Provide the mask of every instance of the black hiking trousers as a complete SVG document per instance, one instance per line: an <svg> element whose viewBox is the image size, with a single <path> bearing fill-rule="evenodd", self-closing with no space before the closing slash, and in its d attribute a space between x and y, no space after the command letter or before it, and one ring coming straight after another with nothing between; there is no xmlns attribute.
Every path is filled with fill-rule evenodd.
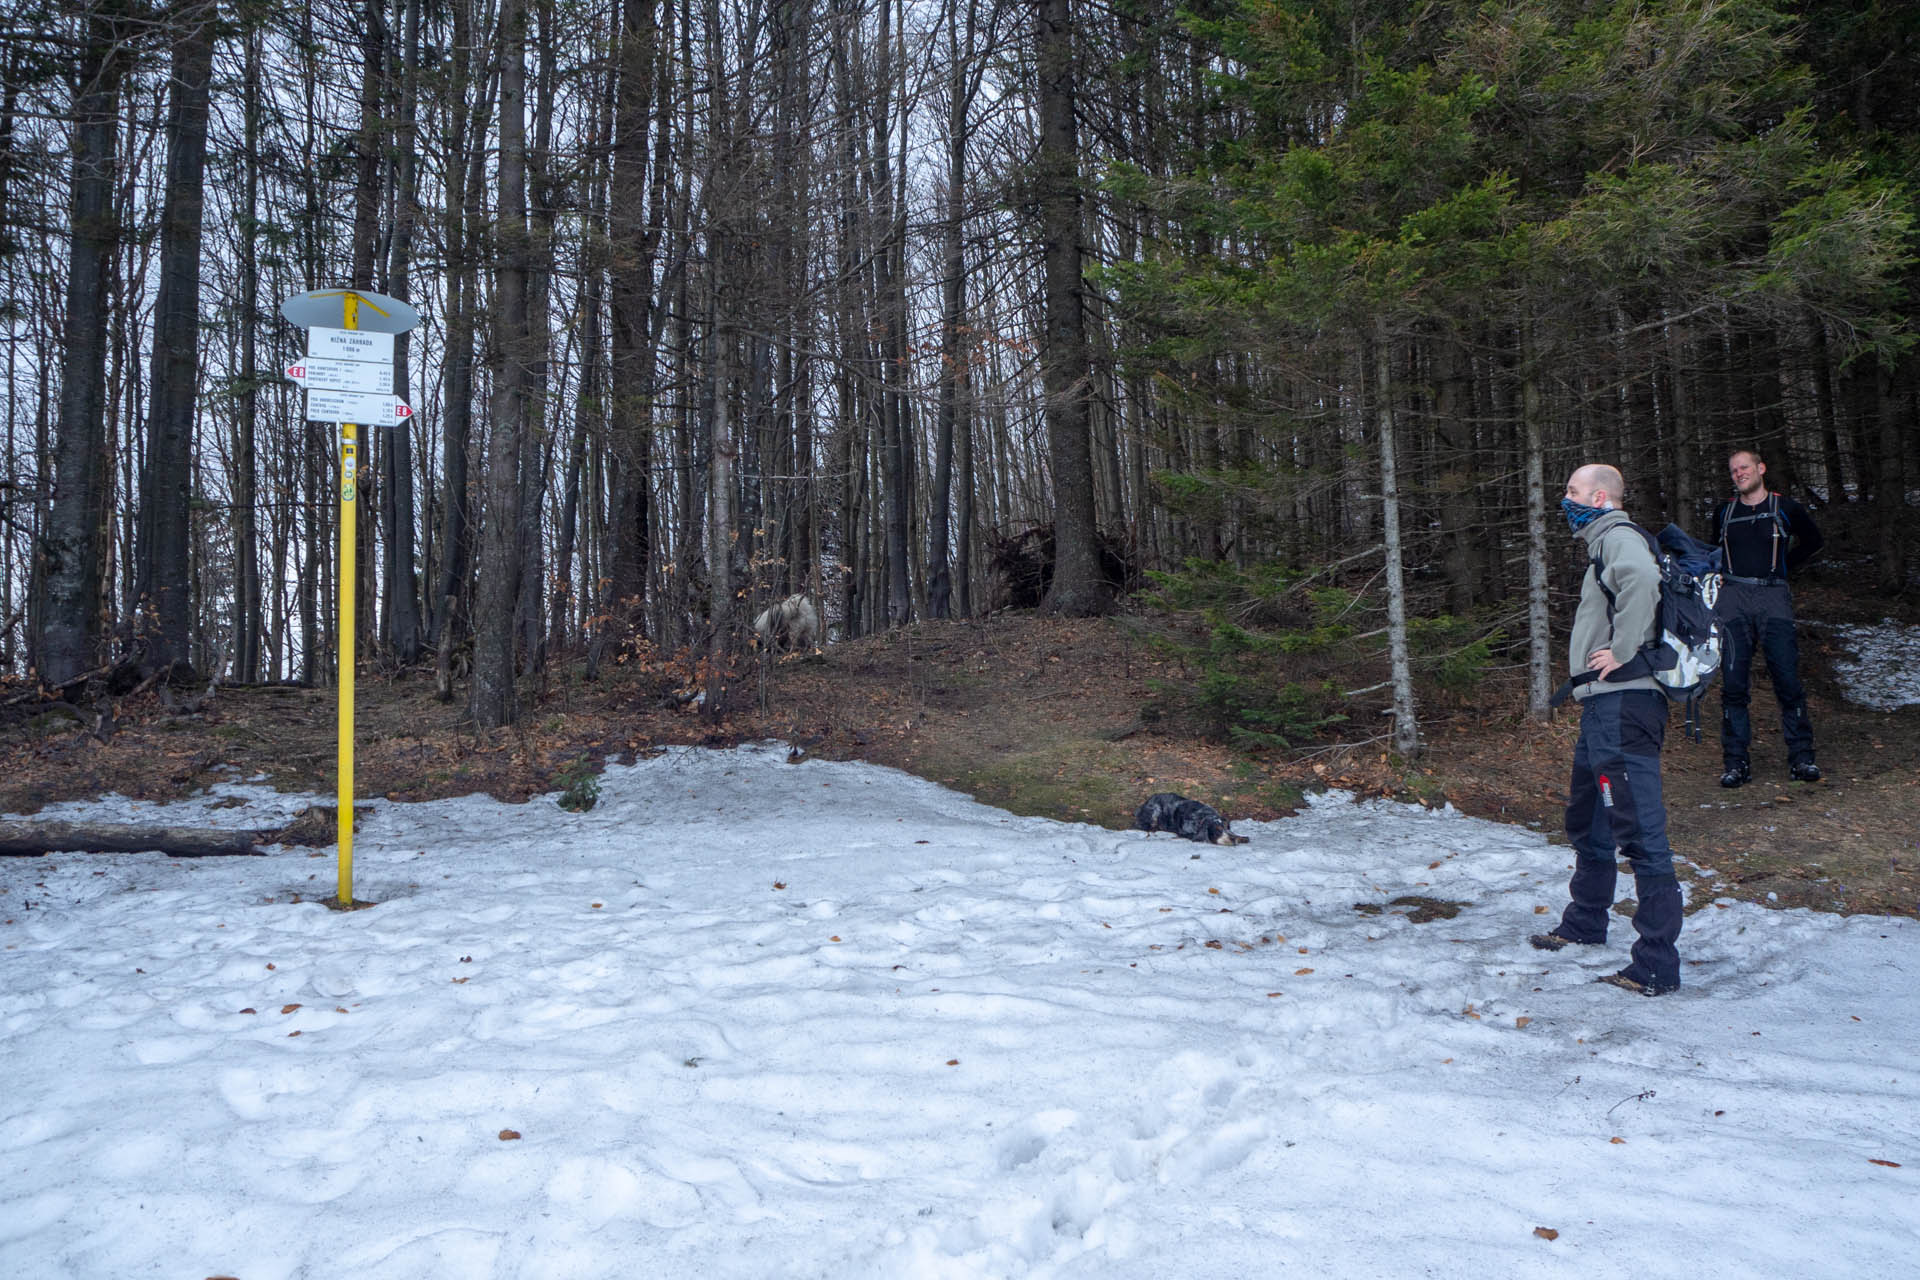
<svg viewBox="0 0 1920 1280"><path fill-rule="evenodd" d="M1677 941L1682 925L1681 896L1673 868L1659 766L1668 716L1668 700L1660 691L1637 689L1595 694L1582 701L1581 730L1574 758L1564 827L1577 857L1569 888L1570 901L1555 932L1578 943L1604 943L1615 898L1619 856L1627 859L1635 875L1637 907L1632 923L1638 936L1625 975L1640 984L1672 990L1680 981Z"/></svg>
<svg viewBox="0 0 1920 1280"><path fill-rule="evenodd" d="M1722 748L1725 768L1749 765L1752 733L1750 711L1753 660L1757 649L1764 657L1781 716L1782 734L1790 765L1814 760L1813 732L1806 707L1806 694L1799 675L1797 641L1790 589L1784 579L1763 584L1724 579L1714 610L1724 634Z"/></svg>

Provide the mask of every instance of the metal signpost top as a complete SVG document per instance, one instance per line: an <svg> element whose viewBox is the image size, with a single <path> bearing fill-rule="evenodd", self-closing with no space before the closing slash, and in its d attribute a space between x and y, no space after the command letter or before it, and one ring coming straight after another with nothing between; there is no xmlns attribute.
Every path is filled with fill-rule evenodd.
<svg viewBox="0 0 1920 1280"><path fill-rule="evenodd" d="M352 288L307 291L284 301L280 311L288 321L309 330L308 360L288 368L287 377L309 388L307 418L339 421L341 436L341 468L338 793L339 907L352 908L353 736L356 551L357 422L368 420L392 427L409 420L412 410L392 394L393 336L413 329L421 320L417 311L404 301Z"/></svg>
<svg viewBox="0 0 1920 1280"><path fill-rule="evenodd" d="M367 291L347 289L324 289L308 291L285 300L281 307L282 316L297 326L307 328L351 329L376 333L395 334L409 331L420 323L419 313L409 303ZM349 298L353 305L353 312L348 312Z"/></svg>

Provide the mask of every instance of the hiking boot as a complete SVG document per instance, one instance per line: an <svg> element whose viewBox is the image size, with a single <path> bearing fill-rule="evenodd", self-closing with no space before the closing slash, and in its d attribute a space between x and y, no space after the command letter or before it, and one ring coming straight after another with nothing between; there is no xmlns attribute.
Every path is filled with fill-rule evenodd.
<svg viewBox="0 0 1920 1280"><path fill-rule="evenodd" d="M1750 765L1745 762L1729 765L1720 778L1720 786L1727 789L1737 788L1751 781L1751 772Z"/></svg>
<svg viewBox="0 0 1920 1280"><path fill-rule="evenodd" d="M1544 951L1557 952L1568 946L1595 946L1603 944L1596 942L1587 942L1567 937L1556 932L1531 935L1528 940L1533 948Z"/></svg>
<svg viewBox="0 0 1920 1280"><path fill-rule="evenodd" d="M1822 778L1822 772L1817 764L1811 760L1807 760L1794 763L1790 766L1790 775L1795 781L1812 782L1819 782Z"/></svg>
<svg viewBox="0 0 1920 1280"><path fill-rule="evenodd" d="M1640 981L1628 976L1625 970L1596 978L1596 982L1616 986L1638 995L1649 997L1661 996L1677 990L1677 985L1667 985Z"/></svg>

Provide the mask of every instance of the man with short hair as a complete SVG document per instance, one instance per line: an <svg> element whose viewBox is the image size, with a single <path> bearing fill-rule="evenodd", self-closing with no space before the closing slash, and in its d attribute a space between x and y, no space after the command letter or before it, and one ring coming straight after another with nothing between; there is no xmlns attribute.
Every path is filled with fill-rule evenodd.
<svg viewBox="0 0 1920 1280"><path fill-rule="evenodd" d="M1824 545L1822 535L1802 504L1765 488L1766 465L1756 449L1744 448L1730 454L1728 465L1736 495L1716 511L1712 538L1722 549L1722 582L1715 610L1724 634L1722 705L1723 787L1736 788L1751 780L1750 739L1751 666L1757 648L1763 653L1778 704L1791 778L1809 782L1820 781L1804 688L1800 679L1794 617L1788 580Z"/></svg>
<svg viewBox="0 0 1920 1280"><path fill-rule="evenodd" d="M1645 665L1632 660L1656 637L1661 573L1647 538L1621 509L1624 483L1620 471L1607 464L1586 464L1567 481L1562 509L1590 559L1571 631L1568 664L1581 710L1580 736L1576 747L1564 826L1577 858L1569 887L1570 901L1554 931L1529 938L1534 948L1549 951L1604 943L1614 902L1620 854L1630 861L1636 881L1635 941L1627 967L1598 979L1641 995L1662 996L1681 985L1676 941L1682 925L1682 902L1667 837L1659 767L1668 711L1667 697L1650 674L1630 674Z"/></svg>

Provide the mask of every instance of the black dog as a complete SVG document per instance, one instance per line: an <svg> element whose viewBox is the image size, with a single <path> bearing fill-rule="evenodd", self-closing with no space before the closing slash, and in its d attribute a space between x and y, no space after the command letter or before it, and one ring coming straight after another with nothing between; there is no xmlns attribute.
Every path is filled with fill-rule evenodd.
<svg viewBox="0 0 1920 1280"><path fill-rule="evenodd" d="M1136 811L1136 824L1139 829L1149 832L1169 832L1190 840L1226 846L1247 843L1249 838L1231 833L1228 822L1214 809L1206 804L1171 793L1160 793L1152 796Z"/></svg>

